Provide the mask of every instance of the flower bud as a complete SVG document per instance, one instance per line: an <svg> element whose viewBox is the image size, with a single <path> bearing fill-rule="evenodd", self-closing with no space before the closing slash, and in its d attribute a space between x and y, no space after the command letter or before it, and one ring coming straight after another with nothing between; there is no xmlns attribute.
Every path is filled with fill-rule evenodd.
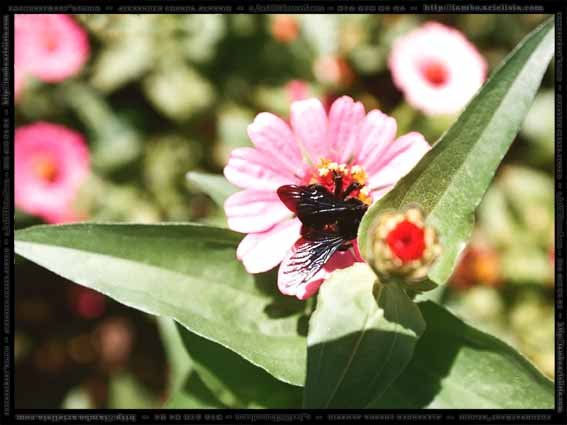
<svg viewBox="0 0 567 425"><path fill-rule="evenodd" d="M437 258L441 251L436 231L431 227L426 225L420 208L411 207L403 212L386 212L379 216L373 234L373 265L382 280L386 280L394 276L400 277L406 280L417 281L425 278L432 264Z"/></svg>

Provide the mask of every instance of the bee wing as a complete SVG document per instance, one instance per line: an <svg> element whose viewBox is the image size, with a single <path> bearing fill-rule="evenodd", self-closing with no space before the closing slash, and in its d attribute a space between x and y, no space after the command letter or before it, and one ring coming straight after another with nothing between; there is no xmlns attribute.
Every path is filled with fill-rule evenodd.
<svg viewBox="0 0 567 425"><path fill-rule="evenodd" d="M291 256L285 259L280 266L278 282L283 293L290 293L294 294L297 287L309 282L330 258L341 246L345 241L342 237L336 234L328 234L320 232L316 234L310 233L310 240L302 238L294 245Z"/></svg>
<svg viewBox="0 0 567 425"><path fill-rule="evenodd" d="M331 224L337 220L343 211L348 211L351 206L344 201L336 198L324 187L319 185L300 186L293 185L284 185L277 189L278 195L287 208L296 214L302 223L308 225L320 225Z"/></svg>
<svg viewBox="0 0 567 425"><path fill-rule="evenodd" d="M289 185L285 185L277 188L277 193L280 199L288 209L294 213L297 213L299 203L305 192L306 186Z"/></svg>

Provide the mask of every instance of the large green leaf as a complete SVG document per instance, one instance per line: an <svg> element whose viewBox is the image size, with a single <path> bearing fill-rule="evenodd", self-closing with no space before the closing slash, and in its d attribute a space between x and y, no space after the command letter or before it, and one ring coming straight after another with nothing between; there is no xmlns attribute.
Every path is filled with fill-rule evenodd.
<svg viewBox="0 0 567 425"><path fill-rule="evenodd" d="M372 265L372 227L380 214L387 210L399 210L413 204L419 205L426 215L428 224L436 228L440 235L442 254L430 271L429 278L439 285L445 283L454 268L457 258L470 236L473 224L473 213L480 202L498 166L515 137L530 106L554 51L553 18L550 18L522 41L487 82L455 123L441 138L410 173L399 182L392 191L370 208L362 221L359 231L359 244L363 255Z"/></svg>
<svg viewBox="0 0 567 425"><path fill-rule="evenodd" d="M427 328L417 344L413 358L403 373L389 389L383 397L371 406L377 408L407 408L488 409L549 409L554 407L554 384L546 378L530 363L511 347L498 339L471 327L440 306L430 301L417 303L427 324Z"/></svg>
<svg viewBox="0 0 567 425"><path fill-rule="evenodd" d="M203 382L207 386L220 402L233 408L297 408L301 406L302 388L279 381L265 371L251 364L235 353L217 344L207 340L193 333L178 325L178 329L186 349L190 353L194 368Z"/></svg>
<svg viewBox="0 0 567 425"><path fill-rule="evenodd" d="M320 290L316 309L311 318L308 337L308 361L304 403L307 408L365 408L376 398L380 397L405 368L412 356L415 345L424 328L424 323L418 308L397 285L375 285L376 277L367 265L361 263L347 269L335 272Z"/></svg>
<svg viewBox="0 0 567 425"><path fill-rule="evenodd" d="M280 380L297 385L303 385L305 373L306 341L298 332L303 304L277 295L273 274L249 276L235 256L235 249L241 236L228 230L192 224L141 225L133 224L94 224L85 223L59 226L36 226L16 232L15 250L20 255L64 277L105 294L127 305L148 313L172 318L193 332L233 350L254 364L266 370Z"/></svg>

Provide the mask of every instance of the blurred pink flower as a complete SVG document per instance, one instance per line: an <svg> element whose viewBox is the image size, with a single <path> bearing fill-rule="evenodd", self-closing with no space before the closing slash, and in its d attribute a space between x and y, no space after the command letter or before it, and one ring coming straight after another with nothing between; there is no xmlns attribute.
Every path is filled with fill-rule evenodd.
<svg viewBox="0 0 567 425"><path fill-rule="evenodd" d="M249 273L266 272L289 258L295 244L300 238L301 223L280 200L276 192L280 186L290 184L302 185L316 183L328 186L329 169L341 170L346 179L355 180L365 185L356 196L369 203L383 196L404 175L409 172L430 147L421 134L414 132L396 138L397 125L394 119L375 109L366 114L363 106L346 95L334 101L327 115L321 102L314 98L293 102L291 106L291 128L280 118L270 113L259 113L247 129L254 146L234 149L223 173L230 182L243 189L227 199L225 207L229 228L247 234L238 246L237 256ZM290 286L282 272L278 276L278 287L282 293L304 299L314 294L331 271L348 266L361 259L354 240L354 249L335 253L313 279L301 286Z"/></svg>
<svg viewBox="0 0 567 425"><path fill-rule="evenodd" d="M316 78L320 83L338 86L348 86L354 81L354 73L346 60L340 56L328 55L319 57L314 61L313 68L313 72Z"/></svg>
<svg viewBox="0 0 567 425"><path fill-rule="evenodd" d="M270 29L273 37L278 41L282 43L288 43L292 42L298 38L299 32L299 24L296 16L292 15L277 14L272 16L272 20Z"/></svg>
<svg viewBox="0 0 567 425"><path fill-rule="evenodd" d="M83 136L76 132L59 125L43 122L39 122L17 128L15 132L15 203L17 207L30 214L39 216L49 223L57 223L79 220L80 216L73 210L72 204L76 197L79 188L89 172L89 152Z"/></svg>
<svg viewBox="0 0 567 425"><path fill-rule="evenodd" d="M46 82L58 82L78 73L88 59L90 50L87 33L75 21L71 16L62 14L17 14L15 18L15 62L21 66L22 70Z"/></svg>
<svg viewBox="0 0 567 425"><path fill-rule="evenodd" d="M309 95L309 85L306 81L300 80L292 80L285 85L285 90L290 102L306 99Z"/></svg>
<svg viewBox="0 0 567 425"><path fill-rule="evenodd" d="M459 31L435 22L429 22L394 41L389 60L389 65L395 85L403 92L408 103L429 115L456 113L463 108L481 86L485 79L487 65L484 59L473 45Z"/></svg>
<svg viewBox="0 0 567 425"><path fill-rule="evenodd" d="M93 319L101 316L104 314L106 307L106 297L100 293L89 288L77 285L72 285L68 287L69 304L72 310L79 316L86 319Z"/></svg>

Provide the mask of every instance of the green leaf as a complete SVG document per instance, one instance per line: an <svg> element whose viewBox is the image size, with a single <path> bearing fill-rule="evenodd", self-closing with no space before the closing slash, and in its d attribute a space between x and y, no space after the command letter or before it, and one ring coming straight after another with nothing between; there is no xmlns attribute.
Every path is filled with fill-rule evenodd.
<svg viewBox="0 0 567 425"><path fill-rule="evenodd" d="M554 51L553 16L524 39L486 83L454 124L441 138L410 173L398 182L394 189L370 208L361 223L359 231L359 244L363 255L372 265L372 227L379 215L387 210L399 210L415 203L422 208L427 218L427 224L436 228L440 235L442 254L429 272L430 279L439 285L445 283L454 268L457 258L470 236L473 224L473 213L480 202L498 166L515 137L530 106Z"/></svg>
<svg viewBox="0 0 567 425"><path fill-rule="evenodd" d="M194 362L194 367L205 385L214 393L220 402L232 408L296 408L301 407L302 389L279 381L265 371L251 364L235 353L219 345L190 332L178 324L178 329L186 349Z"/></svg>
<svg viewBox="0 0 567 425"><path fill-rule="evenodd" d="M392 382L398 377L410 360L417 340L423 331L424 323L418 308L397 285L375 285L376 276L366 264L358 264L350 268L335 272L320 289L316 310L311 317L308 338L308 361L305 391L305 406L309 408L364 408L375 399L380 397Z"/></svg>
<svg viewBox="0 0 567 425"><path fill-rule="evenodd" d="M418 304L422 314L427 324L427 328L417 344L413 358L403 373L380 400L370 407L395 409L402 408L490 409L549 409L554 407L554 384L546 378L530 363L511 347L498 339L471 327L437 304L427 301Z"/></svg>
<svg viewBox="0 0 567 425"><path fill-rule="evenodd" d="M203 382L199 375L193 370L186 378L182 386L168 401L164 407L168 409L218 409L227 408Z"/></svg>
<svg viewBox="0 0 567 425"><path fill-rule="evenodd" d="M176 326L175 321L166 317L158 317L157 320L159 330L164 346L168 363L168 394L175 394L183 384L186 378L189 374L192 368L192 361L184 346Z"/></svg>
<svg viewBox="0 0 567 425"><path fill-rule="evenodd" d="M224 203L229 196L239 190L230 183L222 176L208 173L198 172L188 172L186 175L187 180L203 192L210 196L220 208L224 208Z"/></svg>
<svg viewBox="0 0 567 425"><path fill-rule="evenodd" d="M124 304L148 313L172 318L193 332L229 348L282 381L303 386L305 373L306 341L298 332L304 304L279 295L272 274L248 275L235 256L235 250L241 236L228 230L193 224L168 224L156 225L83 223L57 226L36 226L16 232L15 250L20 255L66 278L105 294Z"/></svg>

